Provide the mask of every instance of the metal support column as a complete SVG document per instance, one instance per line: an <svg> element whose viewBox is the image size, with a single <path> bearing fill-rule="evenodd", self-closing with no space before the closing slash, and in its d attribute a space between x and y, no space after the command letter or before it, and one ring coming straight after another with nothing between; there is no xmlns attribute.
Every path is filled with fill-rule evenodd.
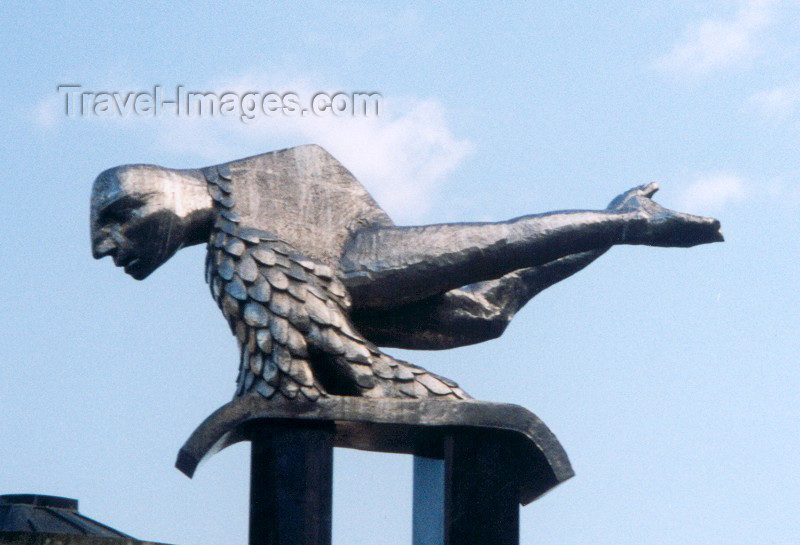
<svg viewBox="0 0 800 545"><path fill-rule="evenodd" d="M270 422L256 426L252 439L249 545L331 545L333 448L334 430L332 425L305 423L280 424Z"/></svg>

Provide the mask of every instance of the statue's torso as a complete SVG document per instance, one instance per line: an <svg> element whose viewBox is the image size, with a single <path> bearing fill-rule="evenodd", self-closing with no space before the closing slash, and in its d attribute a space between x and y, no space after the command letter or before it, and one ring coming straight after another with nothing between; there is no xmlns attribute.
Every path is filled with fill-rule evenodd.
<svg viewBox="0 0 800 545"><path fill-rule="evenodd" d="M206 275L213 296L227 320L240 345L240 368L237 383L237 396L255 392L267 398L278 395L291 399L315 400L325 395L350 395L372 397L435 397L458 399L466 397L455 383L383 353L354 329L349 317L351 302L348 292L338 277L338 257L352 227L388 220L362 188L363 196L348 182L345 187L351 197L351 206L340 215L330 205L332 199L344 199L345 189L335 187L324 192L321 188L325 167L312 176L314 183L301 183L296 195L292 193L286 173L268 181L263 177L276 171L254 172L255 165L241 166L252 159L203 169L217 213L208 248ZM301 207L313 194L321 201L313 218ZM309 219L304 225L292 226L292 217ZM274 200L264 188L279 188Z"/></svg>

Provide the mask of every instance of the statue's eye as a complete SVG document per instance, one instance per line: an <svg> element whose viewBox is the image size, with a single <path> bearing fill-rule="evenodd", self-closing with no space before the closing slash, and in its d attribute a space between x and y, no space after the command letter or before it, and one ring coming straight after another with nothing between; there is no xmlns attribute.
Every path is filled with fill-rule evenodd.
<svg viewBox="0 0 800 545"><path fill-rule="evenodd" d="M100 216L100 223L104 224L113 223L123 223L129 219L131 213L126 213L123 209L114 208L112 209L107 209L103 210Z"/></svg>
<svg viewBox="0 0 800 545"><path fill-rule="evenodd" d="M123 223L132 217L139 204L132 199L123 198L108 205L100 214L100 219L101 223Z"/></svg>

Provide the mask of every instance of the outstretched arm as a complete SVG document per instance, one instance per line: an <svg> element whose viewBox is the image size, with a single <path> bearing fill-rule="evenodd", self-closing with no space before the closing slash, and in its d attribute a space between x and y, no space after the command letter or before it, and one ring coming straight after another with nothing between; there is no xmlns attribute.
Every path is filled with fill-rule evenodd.
<svg viewBox="0 0 800 545"><path fill-rule="evenodd" d="M543 290L583 269L608 249L602 249L564 257L541 266L518 270L497 279L476 283L416 302L390 309L374 309L356 310L351 317L358 330L377 345L411 349L434 350L447 349L486 341L500 336L516 313L532 298Z"/></svg>
<svg viewBox="0 0 800 545"><path fill-rule="evenodd" d="M567 211L526 216L499 223L473 223L402 227L371 228L355 232L345 248L341 261L343 279L352 296L354 308L391 308L422 300L463 286L500 278L517 270L541 266L569 255L595 251L619 244L637 244L685 247L722 240L717 220L670 211L650 199L657 189L656 183L630 190L615 199L607 211Z"/></svg>

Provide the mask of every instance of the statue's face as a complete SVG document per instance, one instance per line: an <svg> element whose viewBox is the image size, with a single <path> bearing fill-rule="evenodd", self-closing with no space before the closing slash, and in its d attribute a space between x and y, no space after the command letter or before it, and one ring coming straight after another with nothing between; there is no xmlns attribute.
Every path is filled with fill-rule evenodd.
<svg viewBox="0 0 800 545"><path fill-rule="evenodd" d="M138 280L144 279L176 253L186 242L187 217L196 209L196 203L186 202L187 193L181 176L175 171L147 165L135 165L115 168L101 173L94 183L91 200L91 233L93 256L98 259L111 255L116 266L123 267L126 273Z"/></svg>

